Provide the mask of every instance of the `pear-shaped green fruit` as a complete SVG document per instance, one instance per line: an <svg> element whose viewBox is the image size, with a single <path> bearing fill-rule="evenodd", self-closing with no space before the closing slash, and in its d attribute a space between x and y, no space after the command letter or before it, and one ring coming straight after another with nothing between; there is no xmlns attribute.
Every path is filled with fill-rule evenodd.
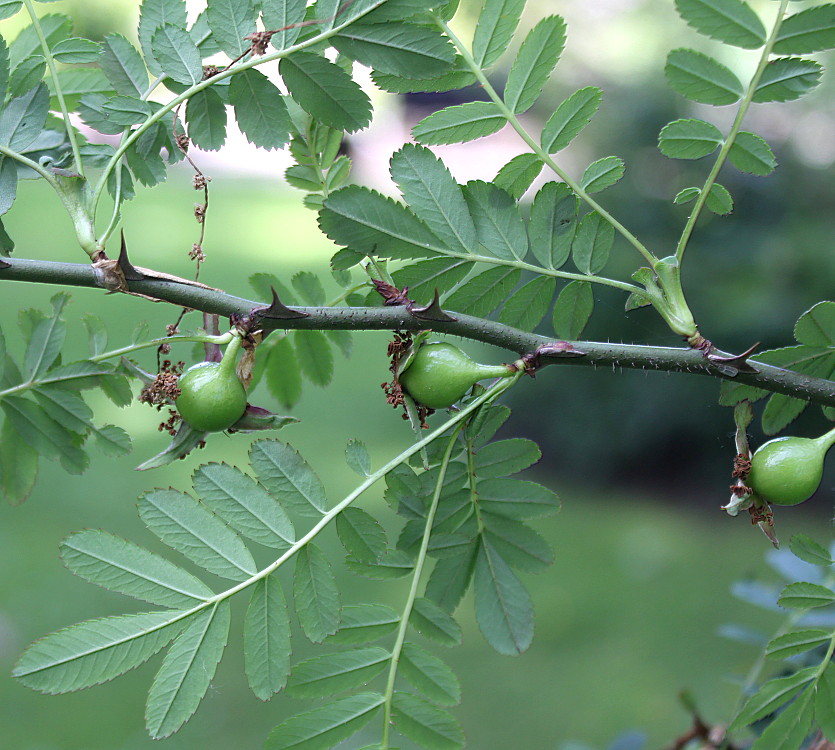
<svg viewBox="0 0 835 750"><path fill-rule="evenodd" d="M835 431L814 439L795 437L783 437L774 439L760 446L752 457L747 483L753 490L769 503L780 505L795 505L807 500L817 489L821 481L825 455L835 439Z"/></svg>
<svg viewBox="0 0 835 750"><path fill-rule="evenodd" d="M507 377L514 373L505 365L492 366L480 364L471 359L457 347L448 343L434 342L422 345L415 354L412 361L399 377L400 384L416 402L431 409L442 409L450 406L457 401L477 382L483 379Z"/></svg>
<svg viewBox="0 0 835 750"><path fill-rule="evenodd" d="M227 349L221 362L201 362L191 367L179 378L178 383L181 392L175 403L177 409L184 421L196 430L207 432L221 431L227 429L237 422L245 412L247 401L246 391L235 371L236 354L240 344L237 338Z"/></svg>

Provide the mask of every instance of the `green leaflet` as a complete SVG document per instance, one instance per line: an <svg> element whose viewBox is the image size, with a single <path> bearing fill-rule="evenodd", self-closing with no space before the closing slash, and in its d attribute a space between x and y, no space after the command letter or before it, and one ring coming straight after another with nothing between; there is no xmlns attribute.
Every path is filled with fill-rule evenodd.
<svg viewBox="0 0 835 750"><path fill-rule="evenodd" d="M33 24L26 25L11 43L9 48L11 68L15 68L21 61L34 55L40 55L42 51L40 38ZM71 19L67 16L62 14L47 14L39 18L39 24L47 45L51 48L60 41L70 36L72 25Z"/></svg>
<svg viewBox="0 0 835 750"><path fill-rule="evenodd" d="M768 144L760 137L750 132L740 131L737 136L728 154L728 158L735 167L741 171L759 176L767 176L776 168L777 162Z"/></svg>
<svg viewBox="0 0 835 750"><path fill-rule="evenodd" d="M542 170L543 164L537 155L532 153L523 153L513 158L501 168L493 182L497 187L510 194L514 199L519 200L525 193Z"/></svg>
<svg viewBox="0 0 835 750"><path fill-rule="evenodd" d="M533 331L544 318L550 305L556 286L556 281L553 277L538 276L515 291L512 295L504 304L499 316L499 322L528 331Z"/></svg>
<svg viewBox="0 0 835 750"><path fill-rule="evenodd" d="M527 227L531 249L537 260L545 267L558 269L567 261L570 254L577 227L576 217L579 206L579 199L565 183L548 182L538 192L531 207L529 222Z"/></svg>
<svg viewBox="0 0 835 750"><path fill-rule="evenodd" d="M229 88L229 99L235 110L236 121L250 142L257 146L267 149L281 148L288 143L292 126L287 109L280 92L262 73L253 69L248 69L233 76Z"/></svg>
<svg viewBox="0 0 835 750"><path fill-rule="evenodd" d="M541 517L553 514L559 509L559 500L552 491L538 484L524 480L504 478L479 480L477 487L481 507L486 511L511 518L520 519Z"/></svg>
<svg viewBox="0 0 835 750"><path fill-rule="evenodd" d="M625 170L623 160L615 156L609 156L595 161L585 169L580 182L582 188L589 194L599 192L619 181L623 175Z"/></svg>
<svg viewBox="0 0 835 750"><path fill-rule="evenodd" d="M141 97L148 88L148 74L142 57L136 49L123 35L113 33L105 36L101 46L102 50L99 60L100 67L117 93L128 96Z"/></svg>
<svg viewBox="0 0 835 750"><path fill-rule="evenodd" d="M501 477L520 472L538 462L541 457L541 452L537 444L533 441L521 438L513 438L489 443L478 450L474 457L474 466L475 472L479 478Z"/></svg>
<svg viewBox="0 0 835 750"><path fill-rule="evenodd" d="M311 306L325 306L326 302L326 296L324 288L318 276L311 272L297 272L291 279L291 284L305 303Z"/></svg>
<svg viewBox="0 0 835 750"><path fill-rule="evenodd" d="M666 157L684 159L697 159L709 155L722 143L723 137L719 130L712 124L693 118L677 120L667 124L660 132L658 142L659 149Z"/></svg>
<svg viewBox="0 0 835 750"><path fill-rule="evenodd" d="M32 144L43 129L48 111L49 101L49 95L45 84L41 83L19 96L11 99L4 107L0 115L0 144L14 151L23 151Z"/></svg>
<svg viewBox="0 0 835 750"><path fill-rule="evenodd" d="M393 550L389 549L375 564L367 564L348 558L345 562L346 567L355 574L374 580L391 580L403 577L411 573L414 566L410 557L400 550Z"/></svg>
<svg viewBox="0 0 835 750"><path fill-rule="evenodd" d="M566 24L561 16L549 16L539 21L535 27L529 32L522 44L508 74L503 96L506 105L516 114L523 112L530 108L539 96L544 85L557 63L565 45L566 37Z"/></svg>
<svg viewBox="0 0 835 750"><path fill-rule="evenodd" d="M755 694L750 697L740 712L728 728L731 730L738 729L746 726L771 713L795 695L809 682L814 679L816 669L811 667L800 670L789 676L770 680L763 684Z"/></svg>
<svg viewBox="0 0 835 750"><path fill-rule="evenodd" d="M470 182L465 186L464 195L474 222L478 243L492 256L507 260L523 260L528 253L528 240L525 226L516 203L510 195L501 190L491 183L476 180Z"/></svg>
<svg viewBox="0 0 835 750"><path fill-rule="evenodd" d="M525 0L485 0L475 30L472 46L472 53L477 66L481 68L490 67L503 53L507 47L513 35L525 4Z"/></svg>
<svg viewBox="0 0 835 750"><path fill-rule="evenodd" d="M91 686L114 678L140 665L171 641L182 626L182 612L169 611L124 615L86 621L48 635L34 642L24 651L11 673L26 686L45 693L53 694L69 692Z"/></svg>
<svg viewBox="0 0 835 750"><path fill-rule="evenodd" d="M223 101L217 92L211 87L196 92L187 102L185 116L189 138L199 148L207 150L219 150L225 142L227 118L226 109Z"/></svg>
<svg viewBox="0 0 835 750"><path fill-rule="evenodd" d="M777 54L803 54L828 49L835 47L835 4L824 4L803 10L787 17L783 21L779 30L773 52Z"/></svg>
<svg viewBox="0 0 835 750"><path fill-rule="evenodd" d="M296 25L304 19L306 4L306 0L261 0L262 21L266 30L282 29L271 37L271 45L278 50L282 50L293 45L304 28Z"/></svg>
<svg viewBox="0 0 835 750"><path fill-rule="evenodd" d="M415 630L428 639L446 646L460 645L462 638L462 632L460 627L453 617L431 600L426 598L417 598L414 602L409 623Z"/></svg>
<svg viewBox="0 0 835 750"><path fill-rule="evenodd" d="M84 64L97 62L101 49L100 45L90 40L76 37L72 37L58 42L51 50L54 59L58 62L65 64Z"/></svg>
<svg viewBox="0 0 835 750"><path fill-rule="evenodd" d="M177 82L191 86L199 82L202 78L202 64L200 52L188 34L184 29L168 24L164 24L155 30L151 42L154 58L158 62L164 73Z"/></svg>
<svg viewBox="0 0 835 750"><path fill-rule="evenodd" d="M683 19L700 33L728 44L748 49L758 49L765 44L767 35L764 26L755 12L742 0L676 0L676 8Z"/></svg>
<svg viewBox="0 0 835 750"><path fill-rule="evenodd" d="M794 534L790 540L790 547L792 554L804 561L814 565L827 566L832 565L833 561L828 551L808 536L804 534Z"/></svg>
<svg viewBox="0 0 835 750"><path fill-rule="evenodd" d="M299 330L294 333L294 345L302 373L315 385L323 387L329 384L332 378L334 365L333 360L333 354L327 339L323 332L315 330Z"/></svg>
<svg viewBox="0 0 835 750"><path fill-rule="evenodd" d="M817 684L817 692L814 709L815 713L815 721L825 738L830 741L835 737L835 669L829 664Z"/></svg>
<svg viewBox="0 0 835 750"><path fill-rule="evenodd" d="M509 566L528 572L537 573L543 571L553 563L554 554L549 544L535 531L530 526L519 521L485 512L481 516L485 528L484 537Z"/></svg>
<svg viewBox="0 0 835 750"><path fill-rule="evenodd" d="M343 609L338 631L327 639L328 643L344 645L348 644L352 645L368 643L378 639L394 631L400 620L398 613L386 605L374 604L347 605Z"/></svg>
<svg viewBox="0 0 835 750"><path fill-rule="evenodd" d="M304 458L289 444L276 440L265 439L253 443L249 454L250 462L257 478L272 496L279 498L292 511L304 517L318 519L327 508L327 501L323 485Z"/></svg>
<svg viewBox="0 0 835 750"><path fill-rule="evenodd" d="M417 142L426 145L442 145L469 141L492 134L500 130L507 123L505 118L493 102L473 101L440 110L424 118L412 128L412 135Z"/></svg>
<svg viewBox="0 0 835 750"><path fill-rule="evenodd" d="M409 289L409 297L418 303L427 304L432 300L436 288L442 296L462 280L474 267L474 262L461 260L454 258L437 258L417 262L403 267L392 274L395 284L400 288L406 285Z"/></svg>
<svg viewBox="0 0 835 750"><path fill-rule="evenodd" d="M587 125L598 109L602 98L601 90L593 86L589 86L576 91L562 102L548 120L542 129L540 141L543 149L549 154L556 153L566 147Z"/></svg>
<svg viewBox="0 0 835 750"><path fill-rule="evenodd" d="M797 750L809 733L814 710L814 690L806 689L776 717L751 746L752 750Z"/></svg>
<svg viewBox="0 0 835 750"><path fill-rule="evenodd" d="M312 544L307 544L296 556L293 588L296 613L305 635L314 643L319 643L337 631L340 619L340 594L330 564L319 548Z"/></svg>
<svg viewBox="0 0 835 750"><path fill-rule="evenodd" d="M755 90L752 101L759 103L774 101L783 102L797 99L814 88L819 84L823 69L820 64L812 60L793 57L776 59L769 61Z"/></svg>
<svg viewBox="0 0 835 750"><path fill-rule="evenodd" d="M206 14L206 20L215 40L219 45L224 53L232 59L239 57L249 48L250 42L243 37L256 31L256 22L258 14L254 0L213 0L207 5Z"/></svg>
<svg viewBox="0 0 835 750"><path fill-rule="evenodd" d="M826 606L835 602L835 593L830 589L815 583L803 582L796 582L787 585L780 594L777 603L784 608L799 609L815 608L821 606Z"/></svg>
<svg viewBox="0 0 835 750"><path fill-rule="evenodd" d="M5 19L10 17L17 13L22 8L22 0L0 0L0 19Z"/></svg>
<svg viewBox="0 0 835 750"><path fill-rule="evenodd" d="M150 687L145 712L146 727L150 736L155 739L167 737L177 731L194 713L205 695L224 650L230 625L230 603L226 600L189 617L185 630L179 635L169 650Z"/></svg>
<svg viewBox="0 0 835 750"><path fill-rule="evenodd" d="M783 659L815 648L829 641L833 635L829 632L820 630L802 630L785 634L771 640L766 647L766 656L775 659Z"/></svg>
<svg viewBox="0 0 835 750"><path fill-rule="evenodd" d="M344 510L337 518L336 527L339 538L349 555L361 563L373 564L379 561L387 549L387 540L385 532L382 527L372 516L362 509L349 507Z"/></svg>
<svg viewBox="0 0 835 750"><path fill-rule="evenodd" d="M519 269L505 266L497 266L482 272L470 278L467 283L451 294L446 301L446 306L451 310L481 317L487 315L499 306L515 286L521 273Z"/></svg>
<svg viewBox="0 0 835 750"><path fill-rule="evenodd" d="M152 39L155 32L165 24L184 30L187 24L185 0L143 0L141 7L138 34L145 61L154 76L160 75L163 71L153 54Z"/></svg>
<svg viewBox="0 0 835 750"><path fill-rule="evenodd" d="M390 652L380 647L372 646L316 656L294 665L286 689L286 694L294 698L314 698L327 697L346 690L359 687L369 682L386 667L390 659Z"/></svg>
<svg viewBox="0 0 835 750"><path fill-rule="evenodd" d="M195 491L202 501L235 530L254 541L276 549L285 549L295 538L293 526L278 497L272 497L264 488L238 469L223 463L209 463L199 467L192 476Z"/></svg>
<svg viewBox="0 0 835 750"><path fill-rule="evenodd" d="M590 282L572 281L562 289L555 303L553 311L553 327L556 334L559 338L570 340L578 340L593 311L594 301Z"/></svg>
<svg viewBox="0 0 835 750"><path fill-rule="evenodd" d="M582 273L593 275L599 273L607 263L614 239L614 227L594 210L586 214L580 222L577 228L572 247L572 256L574 263Z"/></svg>
<svg viewBox="0 0 835 750"><path fill-rule="evenodd" d="M732 212L733 208L733 200L727 189L719 183L714 183L711 187L705 204L710 211L720 215L726 215Z"/></svg>
<svg viewBox="0 0 835 750"><path fill-rule="evenodd" d="M286 336L276 342L270 350L265 371L265 379L268 390L279 402L282 406L290 408L296 404L301 396L302 387L301 372L291 339Z"/></svg>
<svg viewBox="0 0 835 750"><path fill-rule="evenodd" d="M464 747L464 735L459 725L451 714L434 706L417 696L397 690L393 697L393 723L398 732L426 750L457 750Z"/></svg>
<svg viewBox="0 0 835 750"><path fill-rule="evenodd" d="M294 716L286 720L272 730L265 740L264 746L265 750L328 750L340 742L350 737L370 721L372 717L384 700L382 695L375 693L362 693L357 695L342 698L315 709Z"/></svg>
<svg viewBox="0 0 835 750"><path fill-rule="evenodd" d="M438 560L435 565L426 586L425 597L445 611L451 614L455 610L469 587L475 566L479 546L474 541L465 551L458 555Z"/></svg>
<svg viewBox="0 0 835 750"><path fill-rule="evenodd" d="M291 637L289 617L281 584L276 576L268 576L254 584L244 623L244 649L245 667L248 683L256 696L262 700L267 700L284 687L290 670Z"/></svg>
<svg viewBox="0 0 835 750"><path fill-rule="evenodd" d="M733 104L739 100L743 92L742 85L734 74L726 67L707 55L688 49L676 49L669 53L665 67L665 75L670 86L678 93L694 101L718 106Z"/></svg>
<svg viewBox="0 0 835 750"><path fill-rule="evenodd" d="M73 534L62 542L60 549L61 559L70 571L90 582L103 587L153 604L184 609L192 607L212 596L212 591L197 578L160 556L112 534L98 530L87 530Z"/></svg>
<svg viewBox="0 0 835 750"><path fill-rule="evenodd" d="M351 469L357 474L362 477L368 477L371 473L371 459L367 448L363 442L356 439L349 440L345 451L346 461Z"/></svg>
<svg viewBox="0 0 835 750"><path fill-rule="evenodd" d="M423 697L436 704L444 706L452 706L458 704L461 699L461 687L457 678L450 668L439 658L413 643L404 643L398 668L398 674L403 676Z"/></svg>

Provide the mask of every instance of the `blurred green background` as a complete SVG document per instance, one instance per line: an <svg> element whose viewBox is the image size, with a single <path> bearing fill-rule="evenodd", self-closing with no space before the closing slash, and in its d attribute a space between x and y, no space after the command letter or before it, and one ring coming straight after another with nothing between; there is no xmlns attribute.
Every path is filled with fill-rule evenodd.
<svg viewBox="0 0 835 750"><path fill-rule="evenodd" d="M646 731L650 746L665 745L689 726L676 694L688 687L709 721L726 721L737 696L734 677L747 671L757 651L717 637L716 627L731 620L770 631L779 621L733 599L727 589L734 579L768 577L762 558L769 544L745 519L729 519L717 510L726 500L733 427L729 411L716 405L717 383L680 375L554 367L521 384L509 398L515 413L500 434L538 439L545 457L529 475L557 490L564 502L562 513L538 527L555 549L556 564L541 576L524 576L537 610L537 635L529 652L515 659L495 655L478 635L469 598L458 612L466 633L463 647L442 653L463 681L464 701L455 711L473 749L556 748L573 739L601 747L623 729ZM142 609L142 605L83 583L63 569L55 554L61 538L83 528L104 528L158 551L162 549L135 515L135 498L153 486L186 489L197 462L221 459L245 468L249 437L215 435L204 452L147 475L131 469L164 447L156 413L139 405L120 411L94 396L97 418L123 426L134 437L134 453L120 461L96 456L85 476L73 477L44 460L38 489L24 506L0 508L0 732L4 746L29 750L130 750L152 746L143 729L143 698L160 658L111 683L67 696L40 696L7 677L20 649L38 636L80 620ZM703 332L727 350L742 350L758 339L767 347L790 344L793 321L813 303L832 296L835 198L832 76L806 101L753 111L748 127L769 139L781 166L765 181L725 171L720 178L737 200L733 216L703 220L688 251L686 289ZM625 157L628 176L602 198L657 253L674 245L686 214L670 202L679 188L701 181L709 165L666 161L655 149L656 134L668 120L681 116L728 117L725 111L690 107L665 87L661 71L666 51L678 45L709 47L676 18L672 2L531 2L522 24L530 26L546 12L561 12L569 21L569 46L539 110L528 119L532 126L574 88L592 83L606 91L604 109L566 158L571 166L611 153ZM334 249L279 175L238 174L214 169L202 281L250 297L247 277L262 270L286 279L299 270L314 271L336 292L326 267ZM378 384L386 378L385 333L355 334L353 357L338 360L333 384L325 390L306 385L304 400L291 412L302 421L275 435L294 444L323 477L334 503L357 483L341 456L348 438L364 440L378 466L411 440L408 428L384 402ZM174 748L258 748L271 727L305 706L279 695L264 705L249 693L242 670L240 616L209 694L193 719L163 746ZM133 263L180 275L191 275L187 251L196 238L190 174L178 168L166 184L143 192L123 213ZM82 261L68 222L45 185L26 182L6 223L19 257ZM69 350L82 355L85 336L79 317L93 311L108 320L113 348L124 342L139 321L147 320L156 335L177 311L132 298L76 289L66 315L70 328ZM622 315L622 295L596 292L596 312L586 334L590 338L678 345L649 310ZM79 31L96 37L114 28L130 35L136 16L134 3L77 0L38 7L73 14ZM781 540L801 529L823 542L829 536L834 477L830 467L816 501L777 515ZM2 326L16 354L23 348L15 334L17 309L46 306L56 287L2 284ZM407 584L370 582L343 574L344 602L378 601L400 606ZM362 144L390 136L376 125L356 145L358 172L372 174L376 166ZM620 246L607 271L624 277L637 265L631 251ZM793 431L807 436L823 431L820 410L810 409ZM362 497L360 505L389 518L379 488ZM380 120L403 114L399 102L379 97ZM469 352L487 362L507 358L499 351L467 344ZM374 741L373 731L345 743L349 749ZM259 388L255 403L278 408L267 392ZM330 531L324 544L338 561L339 545ZM296 660L314 652L297 638ZM466 2L462 30L479 6ZM750 59L724 59L744 70ZM16 18L0 32L12 39ZM187 360L193 355L186 346L175 354ZM773 13L774 2L755 5Z"/></svg>

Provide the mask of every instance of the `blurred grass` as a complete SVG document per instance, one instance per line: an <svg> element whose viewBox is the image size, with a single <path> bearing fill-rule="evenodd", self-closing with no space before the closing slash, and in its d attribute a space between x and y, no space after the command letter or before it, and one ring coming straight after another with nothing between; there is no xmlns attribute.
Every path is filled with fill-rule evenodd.
<svg viewBox="0 0 835 750"><path fill-rule="evenodd" d="M498 656L480 639L468 600L458 612L466 633L463 647L442 653L463 680L464 700L457 712L473 749L496 750L510 747L553 748L572 738L600 746L622 729L646 729L651 746L666 743L689 725L675 698L680 689L692 688L709 720L726 720L737 692L726 676L746 672L754 650L718 639L714 628L730 620L753 624L763 617L727 594L730 581L759 572L767 542L743 520L716 519L620 488L564 487L549 469L553 458L547 455L532 474L562 493L565 510L538 526L556 550L556 565L542 576L525 576L537 609L537 634L531 650L516 660ZM45 460L37 490L25 506L0 509L0 690L0 735L7 747L29 750L130 750L153 746L142 730L144 696L160 657L106 686L57 697L40 696L7 677L20 649L42 634L84 619L143 609L141 605L83 583L63 570L55 555L59 541L74 530L102 527L153 549L162 549L137 519L133 503L145 489L170 485L184 490L197 462L223 460L245 467L249 437L214 435L205 451L152 474L136 474L131 468L163 447L166 439L156 431L157 414L137 405L120 412L96 398L97 418L128 428L136 443L133 455L117 460L96 456L84 477L72 477ZM286 278L301 269L325 276L331 246L317 231L313 214L300 208L297 196L268 183L220 179L213 183L202 281L250 297L246 278L258 270ZM365 441L377 466L409 442L409 429L384 402L378 384L386 378L385 333L356 334L353 360L338 360L333 385L325 391L306 384L306 397L293 413L303 421L275 435L292 442L321 474L334 503L356 484L341 455L349 437ZM214 749L259 747L271 726L304 706L279 696L263 705L248 692L242 670L240 619L238 615L217 677L196 716L164 747ZM170 182L147 193L125 210L125 229L133 263L184 276L191 274L186 252L196 237L189 176L175 171ZM66 220L43 185L26 184L7 223L21 257L83 261ZM84 334L78 318L87 311L107 318L113 347L120 345L140 319L149 319L153 336L177 315L174 309L128 297L76 289L67 314L72 348L80 355ZM19 306L44 306L57 288L18 284L0 285L3 330L10 336ZM373 583L343 575L345 602L380 600L397 607L405 596L405 583ZM359 502L378 512L390 528L395 528L378 488ZM525 435L528 422L542 417L517 412L504 429L504 435ZM340 554L332 530L323 542L335 561ZM789 515L793 524L816 523L798 512ZM275 407L268 394L256 392L255 402ZM703 502L713 508L725 498L710 496ZM313 651L299 642L297 658ZM533 391L539 381L525 381L521 388ZM601 444L599 461L606 462L606 444ZM480 355L501 359L496 351ZM361 736L373 742L373 730Z"/></svg>

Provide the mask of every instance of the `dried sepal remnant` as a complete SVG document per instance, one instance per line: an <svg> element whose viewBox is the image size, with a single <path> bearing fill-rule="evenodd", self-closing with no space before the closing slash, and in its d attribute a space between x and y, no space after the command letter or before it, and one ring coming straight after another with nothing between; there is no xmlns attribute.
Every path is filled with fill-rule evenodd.
<svg viewBox="0 0 835 750"><path fill-rule="evenodd" d="M174 364L169 360L163 360L160 365L159 371L151 383L143 387L138 398L139 401L156 407L158 411L178 398L181 392L178 383L179 378L186 364L182 360Z"/></svg>

